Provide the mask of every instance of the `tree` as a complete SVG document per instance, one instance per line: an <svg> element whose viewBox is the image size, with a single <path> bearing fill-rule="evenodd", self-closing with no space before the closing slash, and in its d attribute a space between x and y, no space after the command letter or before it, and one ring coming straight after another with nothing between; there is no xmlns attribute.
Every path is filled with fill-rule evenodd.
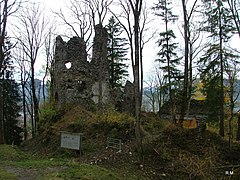
<svg viewBox="0 0 240 180"><path fill-rule="evenodd" d="M7 24L9 16L10 16L14 13L15 13L19 6L19 3L15 0L10 3L9 2L8 0L3 0L1 1L0 2L0 13L1 11L0 18L0 72L3 72L2 71L2 70L4 62L4 55L3 48L5 44L6 32ZM3 97L0 97L0 144L4 144L4 127L3 110ZM3 88L1 83L0 86L0 95L3 95ZM2 75L1 73L0 73L0 79Z"/></svg>
<svg viewBox="0 0 240 180"><path fill-rule="evenodd" d="M159 110L159 116L161 113L161 109L162 105L166 102L166 98L167 84L167 80L165 75L164 77L164 74L161 69L157 68L155 68L156 78L157 89L156 90L157 95L157 99Z"/></svg>
<svg viewBox="0 0 240 180"><path fill-rule="evenodd" d="M240 18L239 11L240 1L238 0L227 0L229 7L230 10L232 14L234 22L237 32L239 36L240 39Z"/></svg>
<svg viewBox="0 0 240 180"><path fill-rule="evenodd" d="M49 82L46 83L46 80L47 76L50 76L51 80L50 80L49 95L50 98L53 97L52 87L53 85L53 73L52 66L54 58L54 53L55 43L52 42L54 42L53 37L55 29L55 28L56 27L53 26L49 27L44 44L45 55L46 59L44 74L42 81L42 90L43 100L43 104L45 107L46 98L46 94L45 90L46 85L45 84L49 83Z"/></svg>
<svg viewBox="0 0 240 180"><path fill-rule="evenodd" d="M143 0L137 0L135 1L129 0L130 7L133 14L134 20L133 33L134 31L134 48L135 46L134 55L133 71L134 79L134 85L135 103L135 107L136 127L136 136L137 140L138 148L140 151L141 152L143 152L142 142L142 138L140 132L140 122L141 122L140 118L141 104L140 99L141 101L140 94L141 90L140 89L141 82L140 81L140 73L139 71L142 64L140 57L142 56L140 53L140 34L139 30L140 28L140 19L142 8L142 6Z"/></svg>
<svg viewBox="0 0 240 180"><path fill-rule="evenodd" d="M125 0L123 1L119 0L119 4L122 9L122 11L121 15L117 16L116 14L112 12L114 16L122 26L127 34L128 39L130 46L130 53L132 65L133 74L134 82L135 112L136 126L135 131L138 149L141 154L143 151L142 141L142 137L140 133L140 128L141 120L140 116L141 106L141 99L143 78L142 79L143 74L142 55L143 44L142 43L143 35L143 31L145 24L140 27L141 19L142 21L143 22L147 22L145 18L147 17L142 14L143 6L143 0L138 0L134 1L130 0ZM127 25L123 25L125 24L119 19L121 18L127 21ZM143 19L139 18L143 16ZM131 21L133 18L133 22Z"/></svg>
<svg viewBox="0 0 240 180"><path fill-rule="evenodd" d="M20 82L21 88L22 102L23 118L24 126L23 124L24 136L24 140L27 140L27 97L28 99L27 95L26 90L27 83L29 79L30 74L29 73L29 63L27 60L26 54L25 53L21 46L17 45L14 49L14 59L18 66L18 68L20 75Z"/></svg>
<svg viewBox="0 0 240 180"><path fill-rule="evenodd" d="M47 27L49 23L49 22L44 15L44 9L38 4L34 3L30 5L23 8L22 7L18 17L19 21L15 35L16 38L19 44L21 45L24 52L27 56L27 59L30 63L30 73L31 89L31 93L33 101L33 106L34 126L32 132L33 138L36 134L37 130L37 125L39 121L39 101L37 95L35 83L35 64L38 58L38 56L40 49L44 44L47 34Z"/></svg>
<svg viewBox="0 0 240 180"><path fill-rule="evenodd" d="M163 0L159 0L159 1L156 5L155 3L154 9L156 12L155 14L160 17L161 17L164 22L165 26L164 32L161 32L159 35L160 39L157 41L158 45L160 48L160 50L157 55L158 55L158 59L155 60L159 62L161 68L165 73L165 75L168 80L168 85L167 83L168 89L170 106L171 116L172 114L172 119L174 119L174 104L172 90L173 83L177 81L175 81L176 76L178 76L179 72L179 70L175 67L180 64L180 58L177 57L177 53L175 52L177 47L177 43L172 42L176 37L172 29L169 28L169 23L173 22L177 20L177 16L172 13L171 1Z"/></svg>
<svg viewBox="0 0 240 180"><path fill-rule="evenodd" d="M20 134L23 130L22 128L18 126L18 122L17 118L21 115L19 113L21 109L21 107L19 103L21 99L19 93L19 89L18 85L15 80L12 79L13 75L13 63L11 53L12 45L9 40L10 39L5 37L5 44L3 50L4 55L4 59L1 74L2 74L1 81L2 86L3 90L2 92L3 102L3 108L4 130L4 134L5 142L8 144L15 144L19 145L21 141L22 137L21 138Z"/></svg>
<svg viewBox="0 0 240 180"><path fill-rule="evenodd" d="M64 12L61 8L59 11L54 13L64 22L64 24L68 26L73 34L78 37L84 39L84 40L86 43L87 47L87 51L89 51L92 45L91 40L92 35L93 31L93 21L92 14L96 11L92 9L91 9L87 2L89 1L85 0L69 0L70 4L66 6L69 11L70 17L66 17L67 12Z"/></svg>
<svg viewBox="0 0 240 180"><path fill-rule="evenodd" d="M147 99L148 99L147 104L148 102L147 106L149 103L151 107L151 111L155 113L156 113L156 110L160 108L157 108L158 102L157 104L158 100L159 93L158 88L161 88L159 87L158 87L158 83L156 78L156 74L149 74L147 78L147 80L145 80L145 84L148 86L144 88L143 96L144 94Z"/></svg>
<svg viewBox="0 0 240 180"><path fill-rule="evenodd" d="M154 32L148 39L144 38L144 34L147 30L147 25L150 21L149 22L147 17L148 13L146 5L143 0L138 0L134 1L130 0L118 0L118 7L120 7L122 11L118 14L111 11L112 15L116 18L123 28L127 36L128 41L130 48L130 57L132 68L134 82L135 112L135 116L136 124L135 133L139 152L143 152L142 142L142 138L140 132L140 128L141 120L140 113L142 100L143 86L143 52L144 46L153 36Z"/></svg>
<svg viewBox="0 0 240 180"><path fill-rule="evenodd" d="M233 55L231 59L233 61L226 63L228 64L224 64L224 68L228 78L228 89L227 94L229 98L229 100L227 104L230 112L229 111L229 115L230 113L228 123L229 130L228 134L229 138L229 146L231 149L233 137L233 123L234 113L235 103L238 97L240 92L239 91L236 96L236 91L235 92L236 87L238 71L237 65L238 63L236 60L236 56Z"/></svg>
<svg viewBox="0 0 240 180"><path fill-rule="evenodd" d="M190 40L190 24L192 16L197 4L198 0L194 0L193 4L188 12L187 1L185 0L180 1L182 2L183 20L183 29L184 47L184 74L183 87L182 96L181 111L181 115L180 119L183 120L186 113L187 111L187 115L189 113L188 104L190 104L191 96L190 84L189 79L191 79L192 77L189 78L189 70L192 71L190 68L191 66L189 59L190 54L189 45L191 45Z"/></svg>
<svg viewBox="0 0 240 180"><path fill-rule="evenodd" d="M129 59L126 56L128 52L128 48L125 46L127 45L126 38L121 38L121 34L123 33L123 30L119 22L117 22L113 16L109 19L109 22L107 26L106 25L106 29L108 33L108 52L109 68L109 72L110 78L109 80L111 89L113 89L117 87L122 87L122 81L128 74L127 68L128 66L125 62Z"/></svg>
<svg viewBox="0 0 240 180"><path fill-rule="evenodd" d="M207 20L207 26L204 27L204 30L210 33L210 37L212 41L205 55L200 59L200 63L205 66L202 71L203 75L209 79L217 79L220 84L219 101L219 111L220 129L219 134L224 137L224 84L223 80L224 76L223 77L224 71L224 64L231 58L231 54L227 52L226 47L223 46L226 44L232 36L234 28L233 29L232 18L229 9L226 8L221 0L216 1L218 2L208 2L207 10L206 14L208 19ZM209 81L210 83L213 81Z"/></svg>
<svg viewBox="0 0 240 180"><path fill-rule="evenodd" d="M184 30L184 76L182 98L181 114L181 118L179 119L183 120L185 115L186 108L188 96L188 89L189 83L188 79L189 65L189 45L188 28L188 23L186 1L184 0L182 0L183 17L184 21L184 26L183 24Z"/></svg>
<svg viewBox="0 0 240 180"><path fill-rule="evenodd" d="M19 92L19 88L18 85L15 80L7 78L9 79L3 79L3 90L4 88L3 94L4 96L3 101L4 101L3 105L4 109L4 128L5 142L8 144L13 144L18 145L20 144L22 140L22 136L20 135L23 131L23 130L18 124L18 119L17 119L20 115L21 105L20 107L19 103L21 100Z"/></svg>

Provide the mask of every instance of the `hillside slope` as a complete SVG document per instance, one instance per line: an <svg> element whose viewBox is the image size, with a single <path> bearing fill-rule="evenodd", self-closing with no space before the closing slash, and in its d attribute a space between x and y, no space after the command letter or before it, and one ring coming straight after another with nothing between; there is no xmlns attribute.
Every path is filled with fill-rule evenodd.
<svg viewBox="0 0 240 180"><path fill-rule="evenodd" d="M234 143L231 151L228 147L228 143L218 135L205 130L201 137L196 129L183 129L169 122L165 122L152 113L147 113L143 114L143 128L148 135L144 137L143 142L145 153L139 156L135 145L134 130L134 119L128 115L110 110L99 112L94 112L88 111L79 106L69 108L56 122L50 124L48 128L42 129L42 133L34 139L24 145L23 149L33 153L35 155L39 156L68 158L78 162L92 165L95 164L110 170L127 179L193 179L197 178L202 179L217 179L227 177L227 172L233 171L234 175L231 177L237 179L240 175L240 170L238 165L240 160L240 144ZM83 155L79 159L79 152L77 151L60 148L60 131L79 132L84 133L83 144ZM122 148L121 152L115 149L107 148L107 137L117 138L122 140Z"/></svg>

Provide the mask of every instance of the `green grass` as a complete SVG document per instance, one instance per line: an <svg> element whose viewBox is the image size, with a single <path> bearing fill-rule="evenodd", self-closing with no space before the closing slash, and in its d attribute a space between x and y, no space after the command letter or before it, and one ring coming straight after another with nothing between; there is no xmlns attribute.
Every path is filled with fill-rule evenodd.
<svg viewBox="0 0 240 180"><path fill-rule="evenodd" d="M102 180L115 180L120 179L117 175L110 171L104 168L94 165L81 164L80 166L65 170L63 172L59 173L57 177L59 177L65 179L82 179L91 180L95 179Z"/></svg>
<svg viewBox="0 0 240 180"><path fill-rule="evenodd" d="M0 180L16 180L17 179L16 175L10 173L1 168L0 169Z"/></svg>
<svg viewBox="0 0 240 180"><path fill-rule="evenodd" d="M65 166L72 166L73 163L63 162L65 161L60 160L56 160L40 159L28 159L30 160L18 161L5 161L5 164L9 166L24 168L28 169L30 168L39 169L43 169L49 167L54 167L67 165Z"/></svg>
<svg viewBox="0 0 240 180"><path fill-rule="evenodd" d="M26 159L28 158L26 154L21 151L17 148L13 147L9 145L0 145L0 159L1 161L5 160L12 161L17 161L21 160Z"/></svg>
<svg viewBox="0 0 240 180"><path fill-rule="evenodd" d="M37 180L50 180L81 179L85 179L89 180L93 179L102 180L120 179L116 174L111 171L101 167L94 165L81 164L64 159L46 159L36 158L24 153L17 148L7 145L0 145L0 180L13 180L17 179L17 175L10 173L5 170L5 167L12 168L20 168L24 173L24 169L28 169L28 171L32 169L36 172L37 170L38 175ZM55 169L55 171L49 171L49 168Z"/></svg>

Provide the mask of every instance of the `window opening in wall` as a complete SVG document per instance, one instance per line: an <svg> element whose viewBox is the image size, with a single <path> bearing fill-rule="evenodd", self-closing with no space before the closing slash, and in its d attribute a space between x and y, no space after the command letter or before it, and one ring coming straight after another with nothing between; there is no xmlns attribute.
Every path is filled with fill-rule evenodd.
<svg viewBox="0 0 240 180"><path fill-rule="evenodd" d="M69 69L71 68L72 64L71 62L66 62L65 65L66 68Z"/></svg>

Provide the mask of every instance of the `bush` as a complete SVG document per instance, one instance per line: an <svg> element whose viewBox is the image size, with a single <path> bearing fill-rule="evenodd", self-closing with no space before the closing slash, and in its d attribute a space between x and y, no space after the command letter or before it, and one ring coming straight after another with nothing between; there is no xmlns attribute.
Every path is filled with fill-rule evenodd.
<svg viewBox="0 0 240 180"><path fill-rule="evenodd" d="M60 108L56 108L56 105L53 103L46 103L45 107L42 108L40 112L40 117L39 117L40 119L39 124L40 130L39 128L40 132L45 129L52 125L54 123L60 120L63 115L64 115L65 111L65 107Z"/></svg>
<svg viewBox="0 0 240 180"><path fill-rule="evenodd" d="M102 122L104 122L110 125L115 125L113 124L117 125L116 124L119 126L123 126L122 127L126 124L130 124L134 123L135 119L131 116L125 113L121 113L116 111L110 110L105 111L107 112L101 113L103 112L98 112L99 120Z"/></svg>

